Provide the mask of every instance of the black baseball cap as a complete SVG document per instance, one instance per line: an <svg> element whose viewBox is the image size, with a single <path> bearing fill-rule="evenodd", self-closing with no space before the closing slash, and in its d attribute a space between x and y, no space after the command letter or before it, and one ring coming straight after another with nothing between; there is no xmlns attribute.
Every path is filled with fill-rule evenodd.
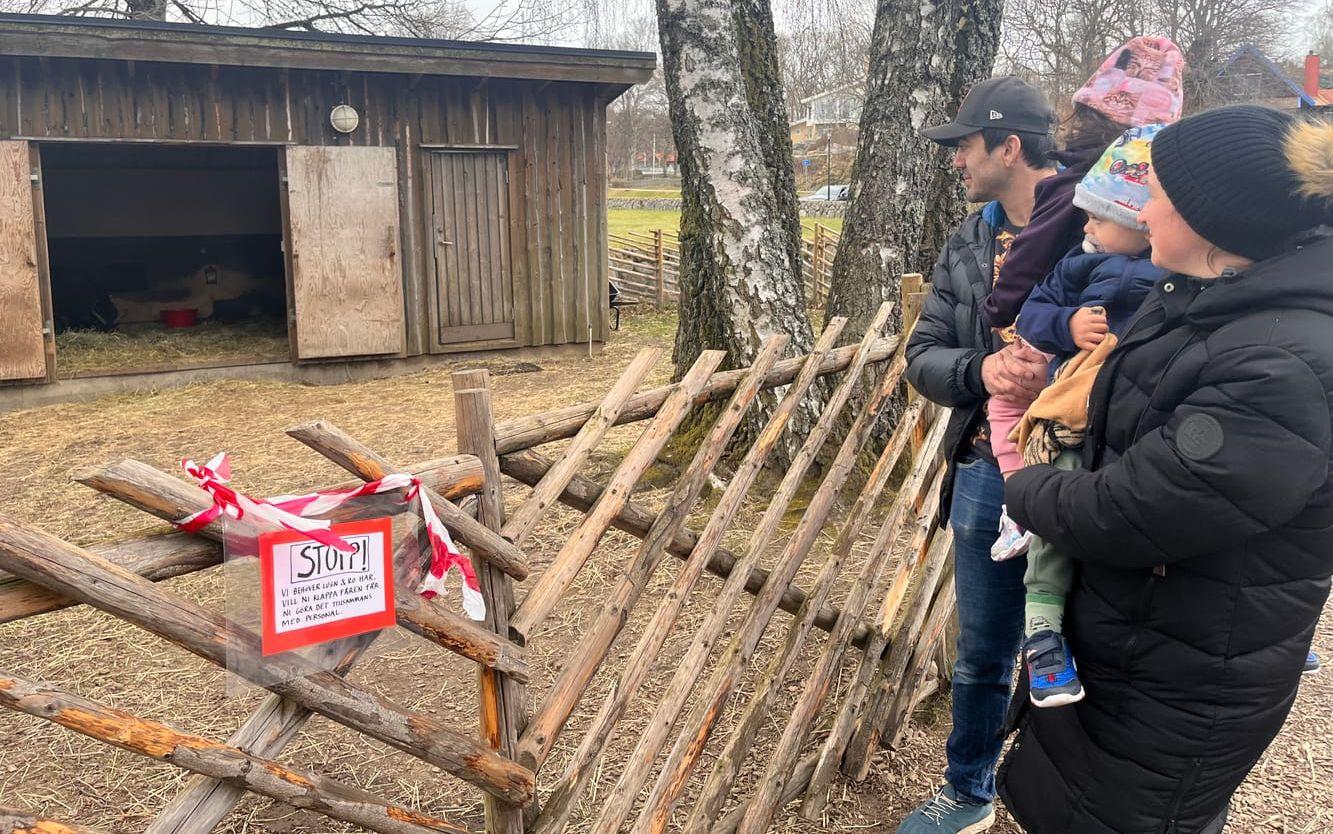
<svg viewBox="0 0 1333 834"><path fill-rule="evenodd" d="M961 102L956 118L950 123L921 130L921 135L940 144L948 146L956 145L960 139L986 128L998 128L1011 132L1044 135L1050 132L1054 123L1054 113L1044 93L1013 75L990 78L975 84Z"/></svg>

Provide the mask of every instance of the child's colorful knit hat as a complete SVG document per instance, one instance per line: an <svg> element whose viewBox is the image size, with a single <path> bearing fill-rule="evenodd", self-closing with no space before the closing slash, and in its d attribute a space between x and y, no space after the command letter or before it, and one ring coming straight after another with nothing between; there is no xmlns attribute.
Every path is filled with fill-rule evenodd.
<svg viewBox="0 0 1333 834"><path fill-rule="evenodd" d="M1117 124L1132 127L1155 123L1172 123L1180 118L1183 104L1182 77L1185 71L1184 57L1178 46L1166 37L1136 37L1112 52L1085 85L1072 96L1074 104L1082 104L1100 112Z"/></svg>
<svg viewBox="0 0 1333 834"><path fill-rule="evenodd" d="M1165 125L1153 124L1129 129L1107 149L1075 188L1073 203L1078 208L1132 229L1144 229L1137 219L1148 197L1147 176L1151 167L1150 147L1153 138Z"/></svg>

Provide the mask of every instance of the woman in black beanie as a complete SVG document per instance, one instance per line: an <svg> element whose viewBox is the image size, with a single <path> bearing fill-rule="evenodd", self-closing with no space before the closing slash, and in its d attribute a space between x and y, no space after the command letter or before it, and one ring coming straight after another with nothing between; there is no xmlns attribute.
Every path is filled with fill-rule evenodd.
<svg viewBox="0 0 1333 834"><path fill-rule="evenodd" d="M1159 284L1102 370L1091 397L1084 472L1029 466L1009 478L1006 501L1013 518L1079 561L1080 574L1064 622L1088 697L1070 708L1029 711L1001 772L1001 795L1027 834L1217 834L1224 824L1230 797L1282 726L1292 702L1333 571L1333 233L1333 126L1259 107L1236 106L1201 113L1160 131L1152 145L1151 199L1139 218L1148 226L1155 264L1175 273Z"/></svg>

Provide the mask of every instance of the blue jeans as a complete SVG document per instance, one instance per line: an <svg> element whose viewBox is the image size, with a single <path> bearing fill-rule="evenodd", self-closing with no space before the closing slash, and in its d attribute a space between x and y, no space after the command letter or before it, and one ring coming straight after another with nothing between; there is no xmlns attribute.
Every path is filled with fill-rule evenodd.
<svg viewBox="0 0 1333 834"><path fill-rule="evenodd" d="M947 779L961 798L978 803L992 802L995 795L994 772L1003 744L1003 725L1011 694L1015 661L1023 631L1026 558L1017 558L997 563L990 558L990 549L997 536L1004 495L1004 482L996 464L975 459L958 466L953 491L950 522L955 536L955 582L960 631L952 690L953 727L947 745Z"/></svg>

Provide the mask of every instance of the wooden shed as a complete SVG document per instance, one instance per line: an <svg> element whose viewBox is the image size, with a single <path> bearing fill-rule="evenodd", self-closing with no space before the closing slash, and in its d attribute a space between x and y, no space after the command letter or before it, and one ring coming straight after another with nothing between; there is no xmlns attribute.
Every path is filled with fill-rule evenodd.
<svg viewBox="0 0 1333 834"><path fill-rule="evenodd" d="M54 334L62 327L116 327L175 318L238 322L267 317L286 330L291 360L299 363L599 342L608 330L604 168L606 105L631 85L649 79L656 63L653 54L37 16L0 15L0 381L51 381L60 374Z"/></svg>

